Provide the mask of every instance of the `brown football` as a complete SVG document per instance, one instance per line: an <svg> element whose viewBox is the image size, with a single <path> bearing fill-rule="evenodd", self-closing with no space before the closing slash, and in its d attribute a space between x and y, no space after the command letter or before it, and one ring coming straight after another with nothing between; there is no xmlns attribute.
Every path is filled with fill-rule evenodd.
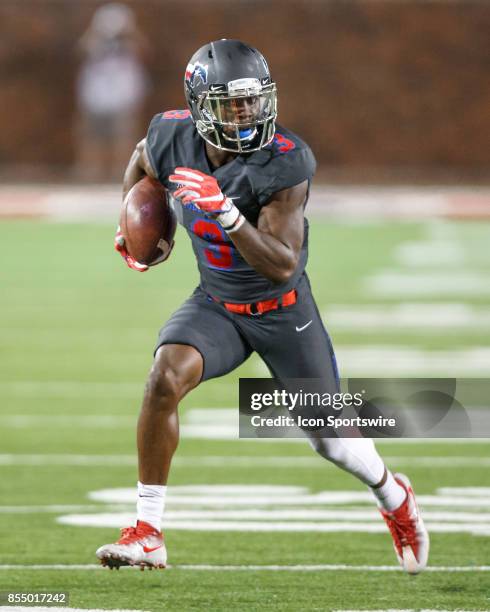
<svg viewBox="0 0 490 612"><path fill-rule="evenodd" d="M131 188L126 197L121 211L120 224L121 231L125 241L125 245L130 255L139 262L148 265L155 265L167 259L173 247L176 228L176 218L173 210L169 205L165 188L160 182L152 178L146 176Z"/></svg>

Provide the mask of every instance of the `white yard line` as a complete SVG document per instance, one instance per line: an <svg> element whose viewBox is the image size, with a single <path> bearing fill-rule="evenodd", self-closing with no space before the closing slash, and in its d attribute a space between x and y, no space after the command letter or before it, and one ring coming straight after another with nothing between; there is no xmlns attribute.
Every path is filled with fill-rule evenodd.
<svg viewBox="0 0 490 612"><path fill-rule="evenodd" d="M292 486L290 491L285 491L283 487L268 485L263 486L262 490L252 485L248 491L247 485L243 485L242 490L232 486L228 493L222 489L226 486L208 484L201 487L174 486L169 489L168 502L178 506L187 507L230 508L237 507L241 509L248 508L298 507L339 506L361 503L372 504L373 498L371 492L367 490L356 491L348 490L327 490L311 493L308 488L299 488L296 492ZM455 494L449 492L445 494L439 490L434 494L420 494L416 497L421 506L441 507L453 509L490 509L490 491L484 490L477 494L466 495L457 490ZM108 504L135 504L137 500L136 487L104 489L88 492L88 498L92 501Z"/></svg>
<svg viewBox="0 0 490 612"><path fill-rule="evenodd" d="M400 377L414 376L431 377L435 376L450 377L485 377L490 374L490 347L470 347L451 350L425 350L410 346L384 345L357 345L355 346L340 346L335 349L342 376L361 376Z"/></svg>
<svg viewBox="0 0 490 612"><path fill-rule="evenodd" d="M369 344L357 345L335 345L335 352L342 377L358 377L388 378L421 377L427 378L436 377L457 377L486 378L490 376L490 348L483 346L472 346L450 350L428 350L406 345L379 344L375 345ZM269 376L267 368L260 360L254 364L254 375L260 377Z"/></svg>
<svg viewBox="0 0 490 612"><path fill-rule="evenodd" d="M479 272L468 270L463 273L453 273L449 271L435 272L423 272L401 271L395 269L382 271L366 278L363 284L364 289L370 294L378 297L391 298L414 298L431 296L437 298L450 296L473 297L490 296L490 274L486 272Z"/></svg>
<svg viewBox="0 0 490 612"><path fill-rule="evenodd" d="M238 456L216 455L197 457L181 457L177 455L171 463L175 467L243 468L248 469L252 467L265 467L309 469L314 468L323 470L335 466L329 462L317 456L256 456ZM0 466L22 466L43 467L49 465L55 466L88 467L108 466L113 467L126 467L136 465L137 461L136 455L107 455L35 454L31 455L19 454L0 454ZM455 467L466 467L481 468L490 467L490 457L466 456L409 456L391 456L383 454L384 461L391 466L432 467L451 469ZM448 441L452 444L453 440Z"/></svg>
<svg viewBox="0 0 490 612"><path fill-rule="evenodd" d="M120 504L103 506L99 505L83 504L74 505L66 504L49 504L47 505L33 505L11 506L0 506L0 514L32 514L47 513L58 514L68 512L100 512L101 509L108 511L121 512L121 509L125 507ZM134 507L134 505L127 505L128 510Z"/></svg>
<svg viewBox="0 0 490 612"><path fill-rule="evenodd" d="M0 612L53 612L54 609L57 612L145 612L140 610L105 609L88 609L65 607L60 607L56 605L46 607L29 605L27 606L0 606ZM25 592L25 589L21 588L19 592Z"/></svg>
<svg viewBox="0 0 490 612"><path fill-rule="evenodd" d="M233 532L256 533L357 533L386 534L386 526L378 517L377 522L359 522L349 521L327 522L303 521L280 521L270 522L263 519L259 521L207 520L169 520L165 518L163 522L163 529L171 531ZM110 514L89 514L67 515L56 518L59 524L83 527L110 527L119 528L124 525L131 524L134 520L134 512L132 513ZM490 524L461 523L443 523L427 521L427 527L431 533L465 533L477 536L490 536Z"/></svg>
<svg viewBox="0 0 490 612"><path fill-rule="evenodd" d="M27 429L35 427L50 429L56 428L99 429L131 429L136 428L137 416L101 415L10 415L0 417L0 426L4 428ZM239 438L238 427L238 410L236 410L235 417L237 425L222 423L196 425L183 423L180 427L181 436L188 439L235 440Z"/></svg>
<svg viewBox="0 0 490 612"><path fill-rule="evenodd" d="M402 571L401 566L373 565L344 565L340 564L296 565L222 565L200 564L183 564L179 565L168 565L167 569L194 571L276 571L308 572L323 571L383 572ZM77 571L108 570L97 564L75 564L71 565L55 564L39 564L35 565L21 564L6 564L0 566L0 571L31 570L39 571L48 570ZM425 571L433 573L490 572L490 565L482 565L480 566L428 566ZM139 567L124 567L121 569L132 570L139 570ZM12 610L9 606L8 611Z"/></svg>
<svg viewBox="0 0 490 612"><path fill-rule="evenodd" d="M105 381L101 382L87 381L35 381L24 380L16 381L0 382L0 393L24 397L38 397L39 395L51 397L73 397L77 398L90 396L105 397L126 397L138 394L142 396L144 388L144 382L111 382Z"/></svg>
<svg viewBox="0 0 490 612"><path fill-rule="evenodd" d="M372 334L406 331L435 335L443 333L452 335L459 334L463 331L481 334L482 330L486 328L490 329L490 313L488 308L482 307L475 307L461 303L417 303L403 302L399 304L389 305L365 304L361 306L354 306L350 304L336 304L323 311L322 317L329 329L351 331Z"/></svg>
<svg viewBox="0 0 490 612"><path fill-rule="evenodd" d="M211 510L203 509L189 510L175 509L174 504L170 502L165 512L165 521L169 528L173 528L173 524L178 521L200 521L204 519L209 520L238 521L247 520L260 521L266 523L279 520L296 521L305 520L312 521L339 521L347 523L355 521L379 523L380 517L379 512L375 509L344 508L340 510L288 509ZM82 512L87 513L103 511L107 513L112 510L111 521L121 523L127 517L131 517L129 522L133 522L135 505L94 506L95 505L64 505L0 506L0 514L31 514L48 513L57 514L65 512ZM432 522L461 523L467 528L470 523L482 523L488 528L490 524L490 512L431 511L424 508L423 516L428 525ZM102 522L108 515L92 514L91 518L95 521ZM73 519L73 524L78 524L78 520ZM122 511L127 509L126 514ZM71 522L64 520L60 522Z"/></svg>
<svg viewBox="0 0 490 612"><path fill-rule="evenodd" d="M279 532L340 532L385 533L385 527L374 507L372 493L368 491L323 491L312 493L305 487L262 485L208 485L175 486L169 491L167 512L163 523L165 529L190 531ZM478 536L490 536L490 487L468 487L468 496L462 487L438 490L432 495L419 495L418 500L424 511L429 529L436 533L468 533ZM134 522L134 508L137 497L135 488L115 488L88 492L88 498L103 504L121 505L119 509L111 511L105 506L101 506L98 513L65 514L55 519L62 524L90 527L117 527Z"/></svg>
<svg viewBox="0 0 490 612"><path fill-rule="evenodd" d="M470 255L464 245L459 242L454 237L450 240L446 239L436 239L421 241L407 241L403 242L396 247L394 254L397 261L401 266L432 268L439 266L443 267L448 266L455 267L467 264ZM490 260L485 260L485 263L490 263Z"/></svg>

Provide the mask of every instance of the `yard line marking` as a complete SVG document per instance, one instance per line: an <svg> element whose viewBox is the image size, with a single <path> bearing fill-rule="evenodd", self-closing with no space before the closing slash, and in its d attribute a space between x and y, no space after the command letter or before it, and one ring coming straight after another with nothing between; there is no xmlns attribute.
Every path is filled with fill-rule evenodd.
<svg viewBox="0 0 490 612"><path fill-rule="evenodd" d="M490 314L487 308L478 308L462 303L402 303L393 305L369 305L355 306L348 304L336 304L323 311L322 316L328 327L343 330L353 330L370 334L384 332L391 333L402 330L418 331L432 335L440 333L460 333L464 331L481 333L482 327L490 327Z"/></svg>
<svg viewBox="0 0 490 612"><path fill-rule="evenodd" d="M122 428L135 426L137 416L103 415L8 415L0 417L0 426L12 428L21 429L33 427L45 427L50 429L54 427L101 428Z"/></svg>
<svg viewBox="0 0 490 612"><path fill-rule="evenodd" d="M53 606L49 607L34 606L31 605L27 606L0 606L0 612L22 612L26 611L43 612L53 612ZM57 612L145 612L140 610L105 609L94 609L63 607L54 606Z"/></svg>
<svg viewBox="0 0 490 612"><path fill-rule="evenodd" d="M317 571L353 571L382 572L403 571L400 566L384 565L357 565L329 564L307 565L222 565L200 564L181 564L179 565L168 565L167 569L194 571ZM0 565L0 571L25 570L43 570L88 571L95 570L99 571L107 569L97 564L75 564L71 565L55 564L39 564L35 565L19 564ZM440 573L479 572L490 572L490 565L482 565L478 566L429 566L424 570L427 572ZM121 566L123 570L139 570L139 567ZM13 609L9 607L7 612Z"/></svg>
<svg viewBox="0 0 490 612"><path fill-rule="evenodd" d="M407 241L400 244L396 247L394 255L398 263L403 266L418 267L450 266L452 267L467 263L469 254L462 244L453 242L440 238L438 239L419 241Z"/></svg>
<svg viewBox="0 0 490 612"><path fill-rule="evenodd" d="M136 465L137 460L135 455L81 455L77 454L73 455L67 454L0 454L0 466L24 466L41 467L49 465L89 467L92 466L111 466L115 467L119 466L123 467Z"/></svg>
<svg viewBox="0 0 490 612"><path fill-rule="evenodd" d="M378 523L356 522L351 521L327 522L283 521L269 522L262 520L258 521L188 520L171 520L164 518L163 523L163 529L175 531L226 532L266 533L375 533L386 534L386 525L378 518ZM135 514L134 513L106 514L82 514L64 515L55 520L60 524L84 527L110 527L119 528L123 525L133 522ZM427 527L431 533L466 533L478 536L490 536L490 524L477 525L473 522L467 523L443 523L426 521Z"/></svg>
<svg viewBox="0 0 490 612"><path fill-rule="evenodd" d="M138 394L142 396L144 388L143 382L137 383L100 382L58 381L13 381L9 382L0 382L0 392L7 393L18 396L27 397L33 396L37 397L40 395L52 397L90 397L94 396L101 397L126 397Z"/></svg>
<svg viewBox="0 0 490 612"><path fill-rule="evenodd" d="M407 346L375 345L367 346L341 346L336 349L337 358L341 366L345 376L372 376L381 375L385 377L394 376L415 376L419 375L424 377L441 376L446 377L451 376L460 377L469 376L474 377L490 375L490 347L470 347L465 349L447 350L425 350Z"/></svg>
<svg viewBox="0 0 490 612"><path fill-rule="evenodd" d="M318 456L280 456L276 455L270 456L239 456L212 455L203 457L182 457L176 456L172 461L173 467L209 467L222 468L233 467L237 468L266 467L309 469L337 469L334 465ZM0 466L22 466L43 467L48 465L78 467L95 467L99 466L122 467L133 466L137 464L137 456L132 454L124 455L81 455L59 454L35 454L31 455L15 454L0 454ZM401 466L435 467L451 469L455 467L477 467L481 468L490 467L490 457L464 456L395 456L383 455L386 464Z"/></svg>
<svg viewBox="0 0 490 612"><path fill-rule="evenodd" d="M392 345L388 344L376 345L336 345L335 351L341 371L343 377L376 377L380 378L395 377L464 377L485 378L490 376L490 348L486 347L472 346L466 348L451 350L427 350L406 345ZM266 365L261 362L257 362L254 366L256 376L269 375Z"/></svg>
<svg viewBox="0 0 490 612"><path fill-rule="evenodd" d="M374 500L371 491L322 491L311 494L308 488L266 485L192 485L174 487L169 491L168 500L169 507L163 521L164 528L174 530L220 532L224 531L245 532L340 532L385 533L386 529L373 504ZM425 513L425 517L430 531L437 533L467 533L479 536L490 536L490 487L470 487L468 496L463 487L454 489L437 490L434 495L419 495L418 500ZM119 527L134 521L134 511L128 513L127 508L129 504L135 505L137 494L134 488L117 488L89 492L88 496L91 500L122 505L118 510L110 512L101 507L99 513L67 514L57 517L57 523L77 526L96 527Z"/></svg>
<svg viewBox="0 0 490 612"><path fill-rule="evenodd" d="M289 491L285 491L284 487L276 487L272 485L266 485L262 488L251 486L249 490L247 485L236 487L232 486L228 494L224 489L227 485L214 485L210 484L203 486L175 486L170 488L168 492L168 501L174 505L225 508L236 506L256 507L287 506L285 507L358 504L373 504L373 497L370 491L337 490L333 491L326 490L311 494L308 489L299 487L294 491L294 487ZM459 491L453 495L445 495L439 490L433 495L424 494L416 496L421 506L428 506L458 508L490 508L490 492L484 491L477 495L471 495L467 496ZM137 500L136 488L112 488L88 492L88 498L93 501L109 504L135 504Z"/></svg>
<svg viewBox="0 0 490 612"><path fill-rule="evenodd" d="M56 427L63 428L73 427L91 429L123 429L136 428L137 416L101 415L9 415L0 417L0 425L6 428L25 429L36 427L43 427L51 429ZM238 439L238 408L235 412L236 425L223 423L198 425L191 425L181 424L180 429L182 437L196 439Z"/></svg>
<svg viewBox="0 0 490 612"><path fill-rule="evenodd" d="M426 273L402 272L394 270L386 270L366 278L363 284L364 289L374 295L389 298L432 296L438 297L447 296L477 297L490 295L490 274L468 271L462 273L440 272L436 273Z"/></svg>
<svg viewBox="0 0 490 612"><path fill-rule="evenodd" d="M238 418L238 408L224 408L218 409L196 408L187 410L183 416L183 423L180 429L182 437L192 439L203 439L238 440L238 424L234 425ZM0 425L19 428L40 427L44 425L48 428L53 428L57 425L61 427L113 428L133 428L136 424L136 416L100 415L47 415L43 416L37 415L12 415L0 417ZM403 439L395 438L385 438L376 442L380 444L486 444L490 443L490 438L453 438L449 439L441 438L407 438ZM267 444L282 444L297 443L305 445L305 438L293 438L259 439L249 438L247 442ZM366 351L370 351L373 347L366 349L361 349L363 360L359 366L364 376L366 368ZM222 413L219 418L221 424L212 425L212 416L217 409ZM0 455L0 465L11 463L10 455ZM72 464L83 463L84 459L78 459L81 455L75 455ZM123 459L128 465L133 465L129 459ZM35 464L30 462L26 457L26 464ZM426 369L422 375L429 375ZM372 359L374 353L369 353ZM397 365L392 362L391 367ZM185 423L190 420L190 424Z"/></svg>
<svg viewBox="0 0 490 612"><path fill-rule="evenodd" d="M379 512L374 509L345 508L337 510L311 509L277 509L219 510L198 509L198 510L177 509L170 502L165 512L165 519L171 527L174 521L185 520L256 520L264 522L282 520L294 521L303 520L315 521L326 520L332 520L344 522L355 521L379 521ZM30 514L47 513L58 514L64 512L99 512L97 521L105 521L109 511L113 512L107 520L112 522L124 523L126 517L131 517L128 522L132 522L134 518L134 505L112 505L96 506L87 504L75 506L66 505L26 506L0 506L0 514ZM490 526L490 513L479 512L429 511L424 508L424 518L426 522L435 521L452 523L483 523ZM127 509L127 514L121 511ZM79 523L73 519L73 523ZM101 511L105 512L103 517Z"/></svg>
<svg viewBox="0 0 490 612"><path fill-rule="evenodd" d="M96 512L101 510L101 508L108 510L112 509L114 511L121 512L121 505L108 505L106 506L85 504L73 505L51 504L49 505L40 505L8 506L0 506L0 514L17 514L58 513L56 514L67 512Z"/></svg>
<svg viewBox="0 0 490 612"><path fill-rule="evenodd" d="M168 567L175 569L213 571L221 571L219 570L231 571L331 571L404 571L400 566L374 565L359 565L357 566L338 564L298 565L226 565L201 565L183 564ZM490 566L482 565L484 566L429 566L423 571L434 572L469 572L473 571L484 572L490 571Z"/></svg>
<svg viewBox="0 0 490 612"><path fill-rule="evenodd" d="M473 497L490 496L490 487L444 487L437 490L443 495L465 495Z"/></svg>
<svg viewBox="0 0 490 612"><path fill-rule="evenodd" d="M30 605L28 606L0 606L0 612L22 612L26 611L43 612L53 612L53 607L58 612L145 612L141 610L106 609L94 609L63 607L54 606L48 607L36 606Z"/></svg>

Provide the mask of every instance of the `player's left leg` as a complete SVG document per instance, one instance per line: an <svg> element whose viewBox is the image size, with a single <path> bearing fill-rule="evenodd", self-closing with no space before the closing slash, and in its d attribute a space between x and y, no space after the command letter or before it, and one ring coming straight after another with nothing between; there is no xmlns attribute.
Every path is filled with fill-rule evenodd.
<svg viewBox="0 0 490 612"><path fill-rule="evenodd" d="M312 294L307 277L302 277L297 289L297 301L295 305L267 313L254 319L241 319L247 330L247 338L266 363L274 377L280 380L291 378L315 378L325 380L325 390L332 393L338 391L339 385L337 366L331 342L324 327ZM428 535L418 512L413 491L407 478L402 475L394 475L387 469L372 440L364 438L319 438L311 437L309 441L315 451L325 458L356 477L369 487L376 497L382 514L392 534L396 553L401 564L408 573L417 573L423 569L427 562L429 543Z"/></svg>

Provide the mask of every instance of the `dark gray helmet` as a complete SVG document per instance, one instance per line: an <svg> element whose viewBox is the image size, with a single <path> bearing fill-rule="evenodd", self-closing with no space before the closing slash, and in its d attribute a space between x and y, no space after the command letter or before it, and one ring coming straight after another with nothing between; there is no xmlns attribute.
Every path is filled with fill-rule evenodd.
<svg viewBox="0 0 490 612"><path fill-rule="evenodd" d="M238 40L224 39L204 45L192 57L185 71L185 91L186 99L198 132L206 141L219 149L241 153L256 151L270 143L274 136L277 110L276 85L271 79L266 60L259 51Z"/></svg>

